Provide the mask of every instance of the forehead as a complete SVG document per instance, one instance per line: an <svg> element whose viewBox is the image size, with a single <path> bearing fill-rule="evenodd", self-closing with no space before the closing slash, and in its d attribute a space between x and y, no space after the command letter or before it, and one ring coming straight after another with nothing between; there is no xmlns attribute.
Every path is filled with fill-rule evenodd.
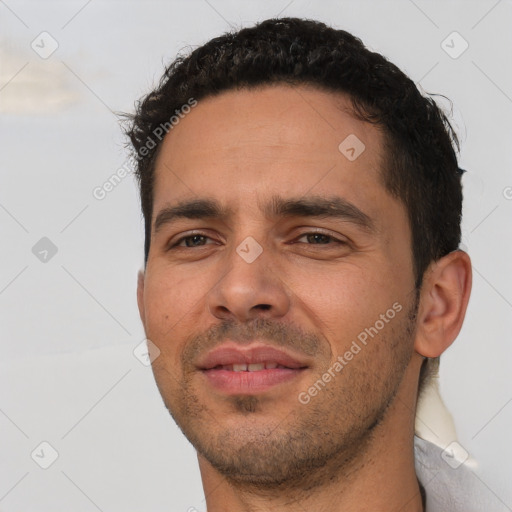
<svg viewBox="0 0 512 512"><path fill-rule="evenodd" d="M254 89L233 90L200 100L195 108L181 119L165 137L155 167L154 212L173 202L205 195L214 196L227 205L248 210L262 203L257 199L265 194L295 197L336 194L371 210L377 195L386 194L380 178L383 156L383 138L379 128L352 117L350 100L343 94L328 92L309 86L289 86L280 84Z"/></svg>

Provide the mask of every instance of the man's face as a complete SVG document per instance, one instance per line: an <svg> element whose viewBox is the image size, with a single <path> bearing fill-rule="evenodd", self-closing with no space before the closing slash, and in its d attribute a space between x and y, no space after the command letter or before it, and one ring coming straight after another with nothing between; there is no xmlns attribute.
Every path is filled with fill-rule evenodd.
<svg viewBox="0 0 512 512"><path fill-rule="evenodd" d="M139 285L139 305L147 337L161 352L153 363L153 372L164 402L181 429L205 460L226 475L238 480L269 485L296 479L306 470L323 466L328 460L349 458L367 437L396 394L413 351L414 286L410 231L404 206L384 189L380 172L383 162L383 138L378 129L347 114L340 106L349 107L347 98L308 87L291 88L280 84L256 90L231 91L201 101L165 138L156 164L152 237L144 282ZM216 202L226 215L163 218L155 231L155 221L163 210L191 200ZM339 201L341 214L318 216L300 204L283 212L270 206L291 201L315 204L323 200ZM237 363L256 363L245 371ZM280 350L281 354L265 351L265 346Z"/></svg>

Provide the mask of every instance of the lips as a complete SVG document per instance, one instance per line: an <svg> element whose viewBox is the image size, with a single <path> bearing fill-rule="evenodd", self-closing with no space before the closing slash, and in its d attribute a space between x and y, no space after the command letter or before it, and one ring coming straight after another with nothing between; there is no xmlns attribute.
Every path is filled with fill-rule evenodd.
<svg viewBox="0 0 512 512"><path fill-rule="evenodd" d="M200 370L222 369L236 371L256 371L263 370L262 365L267 369L271 369L280 367L293 369L306 368L308 364L291 355L286 352L267 345L261 345L245 347L238 346L233 343L226 343L206 354L204 358L199 361L197 365Z"/></svg>
<svg viewBox="0 0 512 512"><path fill-rule="evenodd" d="M242 347L232 342L228 342L206 354L197 364L198 368L206 378L206 382L215 390L227 395L246 394L254 395L269 390L275 386L289 382L295 379L308 368L307 362L282 350L266 345L261 344Z"/></svg>
<svg viewBox="0 0 512 512"><path fill-rule="evenodd" d="M259 363L246 363L227 365L219 365L211 369L222 369L222 370L239 372L242 371L250 371L248 372L261 371L266 369L285 368L289 368L275 362L269 361Z"/></svg>

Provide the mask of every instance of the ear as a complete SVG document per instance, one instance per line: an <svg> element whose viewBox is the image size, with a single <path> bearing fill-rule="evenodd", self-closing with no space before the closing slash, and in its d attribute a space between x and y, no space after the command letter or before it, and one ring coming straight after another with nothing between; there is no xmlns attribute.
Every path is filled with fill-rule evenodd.
<svg viewBox="0 0 512 512"><path fill-rule="evenodd" d="M139 270L138 274L137 287L137 300L139 312L140 317L145 329L145 318L144 295L144 270Z"/></svg>
<svg viewBox="0 0 512 512"><path fill-rule="evenodd" d="M432 358L440 356L451 344L455 339L460 331L465 315L470 294L472 281L471 262L468 254L460 250L456 250L431 264L425 273L420 295L420 302L418 311L417 328L414 349L422 356Z"/></svg>

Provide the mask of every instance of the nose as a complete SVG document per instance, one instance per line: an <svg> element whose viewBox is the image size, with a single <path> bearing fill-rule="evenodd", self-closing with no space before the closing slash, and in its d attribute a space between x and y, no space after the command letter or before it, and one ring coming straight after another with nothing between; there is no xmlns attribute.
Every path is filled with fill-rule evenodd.
<svg viewBox="0 0 512 512"><path fill-rule="evenodd" d="M253 261L244 258L234 249L227 255L217 282L208 295L207 302L210 313L217 318L223 320L236 320L240 322L246 322L261 316L269 318L280 318L286 315L290 307L290 295L286 285L280 276L277 267L272 267L272 256L269 251L265 250Z"/></svg>

